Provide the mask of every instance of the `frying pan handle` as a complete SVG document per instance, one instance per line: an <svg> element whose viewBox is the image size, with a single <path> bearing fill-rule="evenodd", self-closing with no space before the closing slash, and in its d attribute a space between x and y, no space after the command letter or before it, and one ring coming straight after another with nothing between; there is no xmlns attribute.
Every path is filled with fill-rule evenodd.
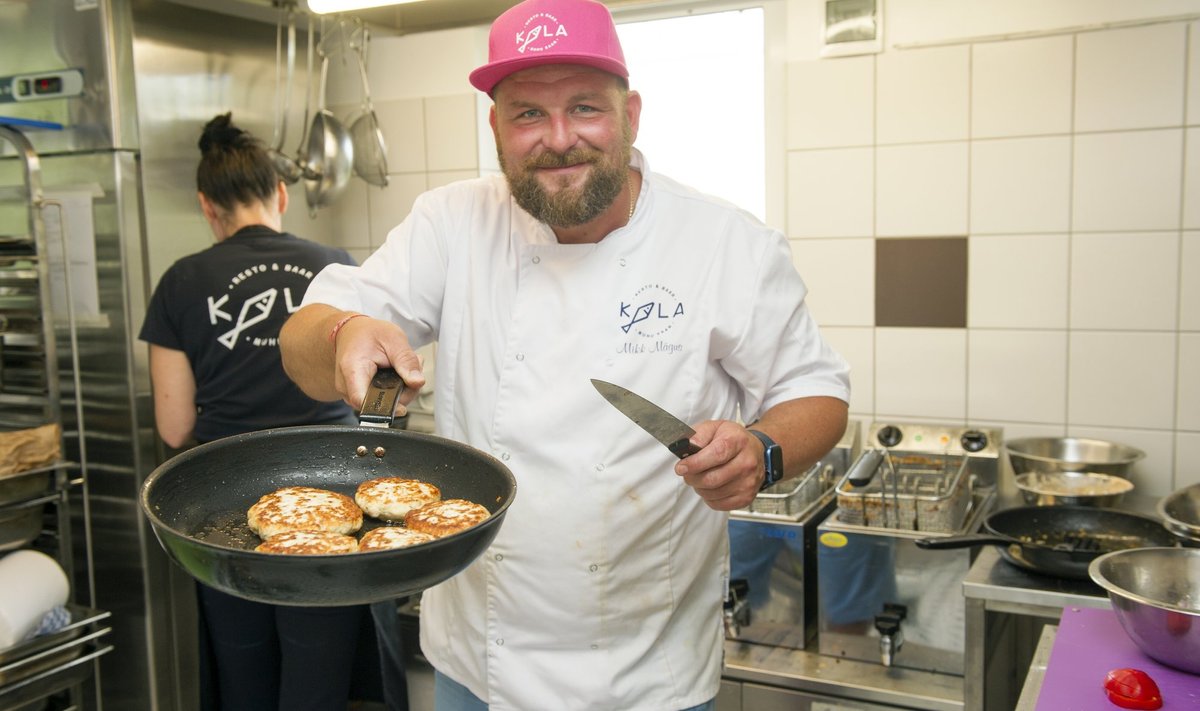
<svg viewBox="0 0 1200 711"><path fill-rule="evenodd" d="M405 384L403 380L395 370L390 368L379 368L368 387L358 416L361 425L386 428L391 427L394 419L394 411Z"/></svg>
<svg viewBox="0 0 1200 711"><path fill-rule="evenodd" d="M924 549L939 550L969 548L984 545L1010 545L1012 541L1003 537L984 534L973 534L960 536L932 537L913 540L917 547Z"/></svg>

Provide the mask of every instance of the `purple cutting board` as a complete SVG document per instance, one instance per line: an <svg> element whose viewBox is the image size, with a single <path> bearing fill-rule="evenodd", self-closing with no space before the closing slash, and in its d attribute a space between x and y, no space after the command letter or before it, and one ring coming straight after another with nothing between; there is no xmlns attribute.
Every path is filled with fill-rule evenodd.
<svg viewBox="0 0 1200 711"><path fill-rule="evenodd" d="M1200 675L1194 675L1168 667L1145 655L1127 635L1112 610L1067 607L1063 611L1037 702L1036 711L1105 711L1122 708L1109 701L1103 687L1105 676L1112 669L1133 668L1142 670L1156 682L1162 694L1164 711L1200 708Z"/></svg>

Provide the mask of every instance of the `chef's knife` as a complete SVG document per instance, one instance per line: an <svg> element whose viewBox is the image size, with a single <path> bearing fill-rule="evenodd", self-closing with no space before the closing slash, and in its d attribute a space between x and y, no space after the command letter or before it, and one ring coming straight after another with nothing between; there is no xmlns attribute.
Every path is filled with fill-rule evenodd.
<svg viewBox="0 0 1200 711"><path fill-rule="evenodd" d="M700 451L688 439L696 433L691 427L652 402L620 386L597 379L591 379L591 383L604 398L618 410L651 435L681 459Z"/></svg>

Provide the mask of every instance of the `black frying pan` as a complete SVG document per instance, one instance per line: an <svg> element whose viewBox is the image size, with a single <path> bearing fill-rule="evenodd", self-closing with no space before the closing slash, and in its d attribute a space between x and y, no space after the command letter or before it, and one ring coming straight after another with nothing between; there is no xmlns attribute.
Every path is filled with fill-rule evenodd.
<svg viewBox="0 0 1200 711"><path fill-rule="evenodd" d="M1000 510L989 515L984 522L986 533L915 540L917 547L929 549L963 548L990 544L999 546L1002 557L1010 563L1026 570L1058 577L1089 580L1088 567L1092 560L1108 552L1130 548L1172 546L1176 543L1175 537L1154 518L1124 511L1081 506L1027 506Z"/></svg>
<svg viewBox="0 0 1200 711"><path fill-rule="evenodd" d="M200 582L239 597L273 604L320 606L361 604L411 595L443 581L466 568L492 542L515 495L516 482L508 468L488 454L446 438L380 427L323 425L279 428L238 435L200 445L163 463L143 482L141 505L167 555ZM484 522L459 533L408 548L347 554L307 556L258 553L251 549L261 541L247 528L247 510L262 496L280 487L301 485L334 490L352 496L359 482L382 476L400 476L426 481L438 486L444 499L463 498L483 505L493 514ZM364 516L363 533L384 523ZM393 402L384 404L390 422Z"/></svg>

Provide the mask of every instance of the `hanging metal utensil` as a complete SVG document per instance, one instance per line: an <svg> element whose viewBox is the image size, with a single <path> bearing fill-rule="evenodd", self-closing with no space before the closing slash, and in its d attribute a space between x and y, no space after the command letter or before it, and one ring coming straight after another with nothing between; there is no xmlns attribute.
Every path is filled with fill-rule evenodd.
<svg viewBox="0 0 1200 711"><path fill-rule="evenodd" d="M282 151L286 138L294 72L296 45L294 10L293 6L287 6L283 12L286 19L287 43L286 76L281 78L282 37L284 29L284 20L282 16L277 28L276 49L276 114L275 131L272 143L268 151L276 171L285 183L294 185L302 176L302 171L296 160Z"/></svg>
<svg viewBox="0 0 1200 711"><path fill-rule="evenodd" d="M311 127L309 121L312 108L312 90L314 46L314 28L311 14L308 19L305 85L305 105L300 142L296 149L296 157L294 161L304 179L309 179L319 177L308 164L308 158L307 149Z"/></svg>
<svg viewBox="0 0 1200 711"><path fill-rule="evenodd" d="M356 48L357 61L363 89L363 104L359 115L350 125L350 133L354 146L354 160L353 165L355 174L370 184L382 187L388 186L388 175L386 145L371 101L366 66L366 60L369 42L369 34L365 27L362 30L362 39Z"/></svg>
<svg viewBox="0 0 1200 711"><path fill-rule="evenodd" d="M325 51L319 51L322 59L318 100L318 109L313 119L308 138L306 166L316 174L311 178L306 174L305 184L310 216L315 216L316 209L332 204L346 188L353 173L354 146L349 133L343 125L326 107L326 83L330 56Z"/></svg>

